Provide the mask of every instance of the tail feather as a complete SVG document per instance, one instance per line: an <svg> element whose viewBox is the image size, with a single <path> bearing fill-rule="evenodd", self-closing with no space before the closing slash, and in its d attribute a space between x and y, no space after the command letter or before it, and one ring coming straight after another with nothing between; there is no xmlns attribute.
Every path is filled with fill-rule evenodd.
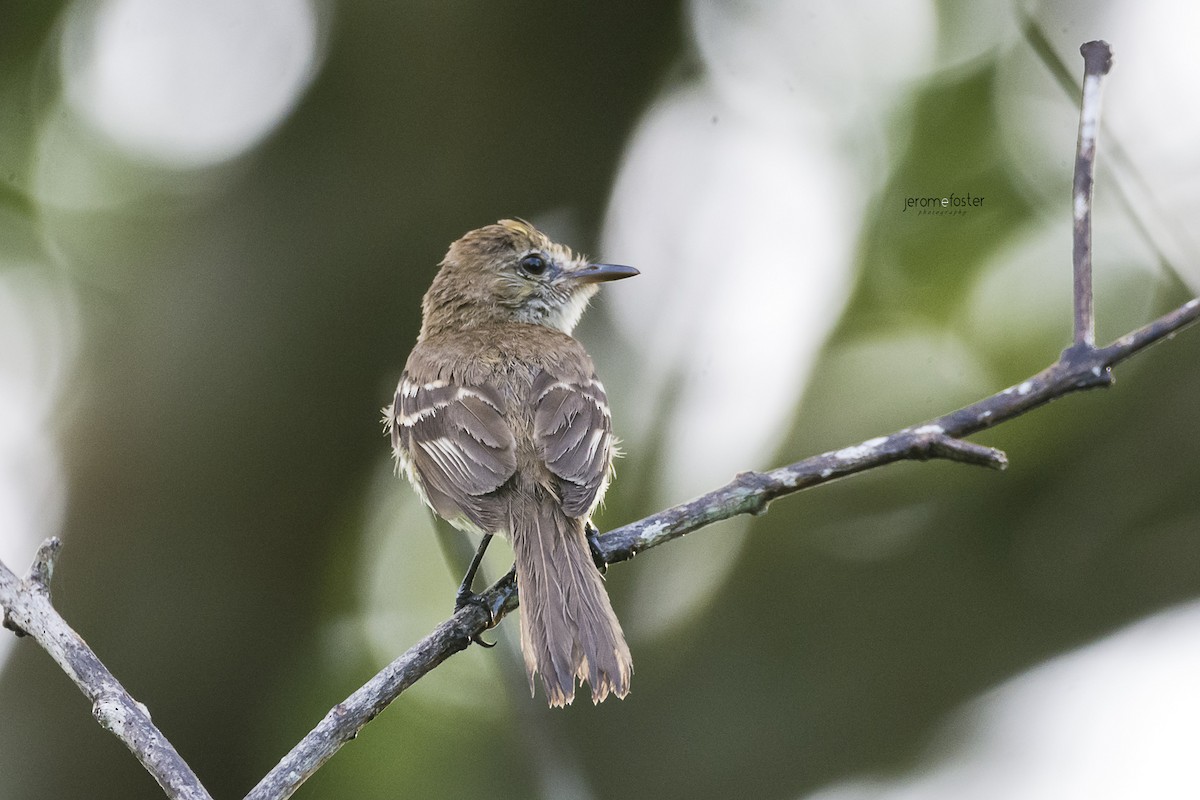
<svg viewBox="0 0 1200 800"><path fill-rule="evenodd" d="M582 520L569 517L555 503L542 503L528 514L513 513L511 538L516 560L521 603L521 644L531 688L535 692L535 675L540 675L550 705L560 707L573 702L577 682L588 681L595 704L612 694L622 699L628 692L633 667L628 646L588 547Z"/></svg>

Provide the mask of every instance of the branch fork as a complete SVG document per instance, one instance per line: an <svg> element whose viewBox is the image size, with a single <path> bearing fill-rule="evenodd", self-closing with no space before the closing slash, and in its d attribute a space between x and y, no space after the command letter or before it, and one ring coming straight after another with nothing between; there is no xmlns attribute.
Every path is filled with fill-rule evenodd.
<svg viewBox="0 0 1200 800"><path fill-rule="evenodd" d="M47 605L50 601L50 584L55 564L62 547L62 541L57 537L50 537L40 545L26 574L17 584L18 590L43 599ZM29 636L26 627L32 620L21 622L14 618L11 607L7 604L0 603L3 607L3 627L12 631L19 637ZM0 574L0 580L15 576L0 562L0 567L7 575ZM19 606L16 612L20 615Z"/></svg>

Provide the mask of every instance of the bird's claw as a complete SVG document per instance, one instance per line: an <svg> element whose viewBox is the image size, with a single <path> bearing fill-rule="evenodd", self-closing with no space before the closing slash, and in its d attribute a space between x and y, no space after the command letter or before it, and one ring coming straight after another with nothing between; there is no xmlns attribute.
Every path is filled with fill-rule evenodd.
<svg viewBox="0 0 1200 800"><path fill-rule="evenodd" d="M489 604L483 595L471 591L464 587L456 594L455 607L456 612L469 605L477 606L485 611L488 617L487 627L492 629L496 624L496 614L491 604ZM486 648L492 648L497 643L484 640L481 633L475 633L471 638L472 642Z"/></svg>

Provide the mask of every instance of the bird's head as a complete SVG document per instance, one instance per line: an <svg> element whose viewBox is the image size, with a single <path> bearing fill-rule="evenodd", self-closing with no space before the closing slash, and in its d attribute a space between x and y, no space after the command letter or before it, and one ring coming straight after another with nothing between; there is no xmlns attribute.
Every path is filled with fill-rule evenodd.
<svg viewBox="0 0 1200 800"><path fill-rule="evenodd" d="M564 246L553 242L529 223L519 220L504 220L470 232L452 244L423 302L424 317L422 338L434 332L496 321L538 324L570 334L600 283L638 275L638 270L627 266L593 263Z"/></svg>

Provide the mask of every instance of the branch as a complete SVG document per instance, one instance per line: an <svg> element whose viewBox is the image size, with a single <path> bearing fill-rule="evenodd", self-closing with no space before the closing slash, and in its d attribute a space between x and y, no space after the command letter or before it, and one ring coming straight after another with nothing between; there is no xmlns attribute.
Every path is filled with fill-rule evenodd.
<svg viewBox="0 0 1200 800"><path fill-rule="evenodd" d="M1076 305L1075 310L1074 341L1077 346L1091 346L1095 345L1092 280L1091 245L1091 216L1096 146L1099 129L1102 79L1112 67L1112 53L1108 43L1101 41L1091 41L1081 46L1080 51L1084 58L1085 64L1078 143L1073 184L1073 261Z"/></svg>
<svg viewBox="0 0 1200 800"><path fill-rule="evenodd" d="M978 402L925 423L835 451L828 452L767 472L743 472L724 487L599 536L598 541L609 564L615 564L719 521L743 514L763 514L771 500L863 471L904 460L947 459L999 469L1006 468L1007 458L1001 451L971 443L961 438L1008 420L1072 392L1112 385L1112 367L1200 318L1200 299L1195 299L1104 348L1067 348L1055 363L1026 380ZM511 571L480 596L493 615L474 605L464 607L332 710L315 729L295 746L248 796L245 800L283 800L403 691L519 606L515 576Z"/></svg>
<svg viewBox="0 0 1200 800"><path fill-rule="evenodd" d="M897 461L943 459L1000 469L1007 467L1007 457L1001 451L966 441L965 437L1018 416L1058 398L1077 391L1112 385L1114 366L1200 318L1200 299L1195 299L1102 349L1095 348L1091 272L1091 208L1101 79L1111 66L1111 51L1105 42L1088 42L1080 48L1085 57L1085 81L1074 191L1075 240L1075 341L1053 364L1022 382L978 402L919 425L766 472L743 472L724 487L609 532L597 539L607 563L614 564L719 521L743 514L763 514L773 499ZM280 800L287 797L328 758L405 689L517 607L518 601L515 574L511 571L481 595L492 616L476 605L463 608L337 707L276 766L246 800Z"/></svg>
<svg viewBox="0 0 1200 800"><path fill-rule="evenodd" d="M49 585L56 558L61 548L60 540L52 537L42 544L26 576L20 579L0 561L0 606L4 608L3 625L19 635L31 637L47 652L92 703L93 715L101 726L119 738L137 758L172 800L212 800L191 769L152 722L147 708L132 698L84 641L63 619L51 605Z"/></svg>
<svg viewBox="0 0 1200 800"><path fill-rule="evenodd" d="M345 744L356 737L359 731L406 689L453 654L465 649L476 635L489 627L488 613L478 606L468 605L459 610L427 636L382 670L345 700L332 708L315 728L251 790L244 800L281 800L290 796ZM497 610L497 619L516 607L515 574L511 572L506 578L512 587L511 595L497 589L505 583L498 582L487 594L495 597L511 598L511 606Z"/></svg>
<svg viewBox="0 0 1200 800"><path fill-rule="evenodd" d="M1002 470L1008 464L1004 452L968 441L964 438L1074 392L1113 384L1112 367L1200 319L1200 299L1195 299L1102 348L1095 347L1091 262L1091 209L1101 82L1111 65L1111 50L1103 41L1084 44L1085 72L1074 189L1074 342L1051 365L1022 382L975 403L930 421L765 472L744 472L720 489L599 536L598 543L608 563L617 563L713 523L742 514L763 514L772 500L843 477L899 461L944 459ZM145 707L133 700L50 604L48 585L59 543L55 538L43 545L28 575L20 580L0 562L0 599L6 627L37 640L92 701L94 714L103 726L121 738L171 798L210 798L196 777L151 722ZM337 706L248 794L246 800L284 800L402 692L519 606L515 574L511 571L482 595L483 603L462 608Z"/></svg>

